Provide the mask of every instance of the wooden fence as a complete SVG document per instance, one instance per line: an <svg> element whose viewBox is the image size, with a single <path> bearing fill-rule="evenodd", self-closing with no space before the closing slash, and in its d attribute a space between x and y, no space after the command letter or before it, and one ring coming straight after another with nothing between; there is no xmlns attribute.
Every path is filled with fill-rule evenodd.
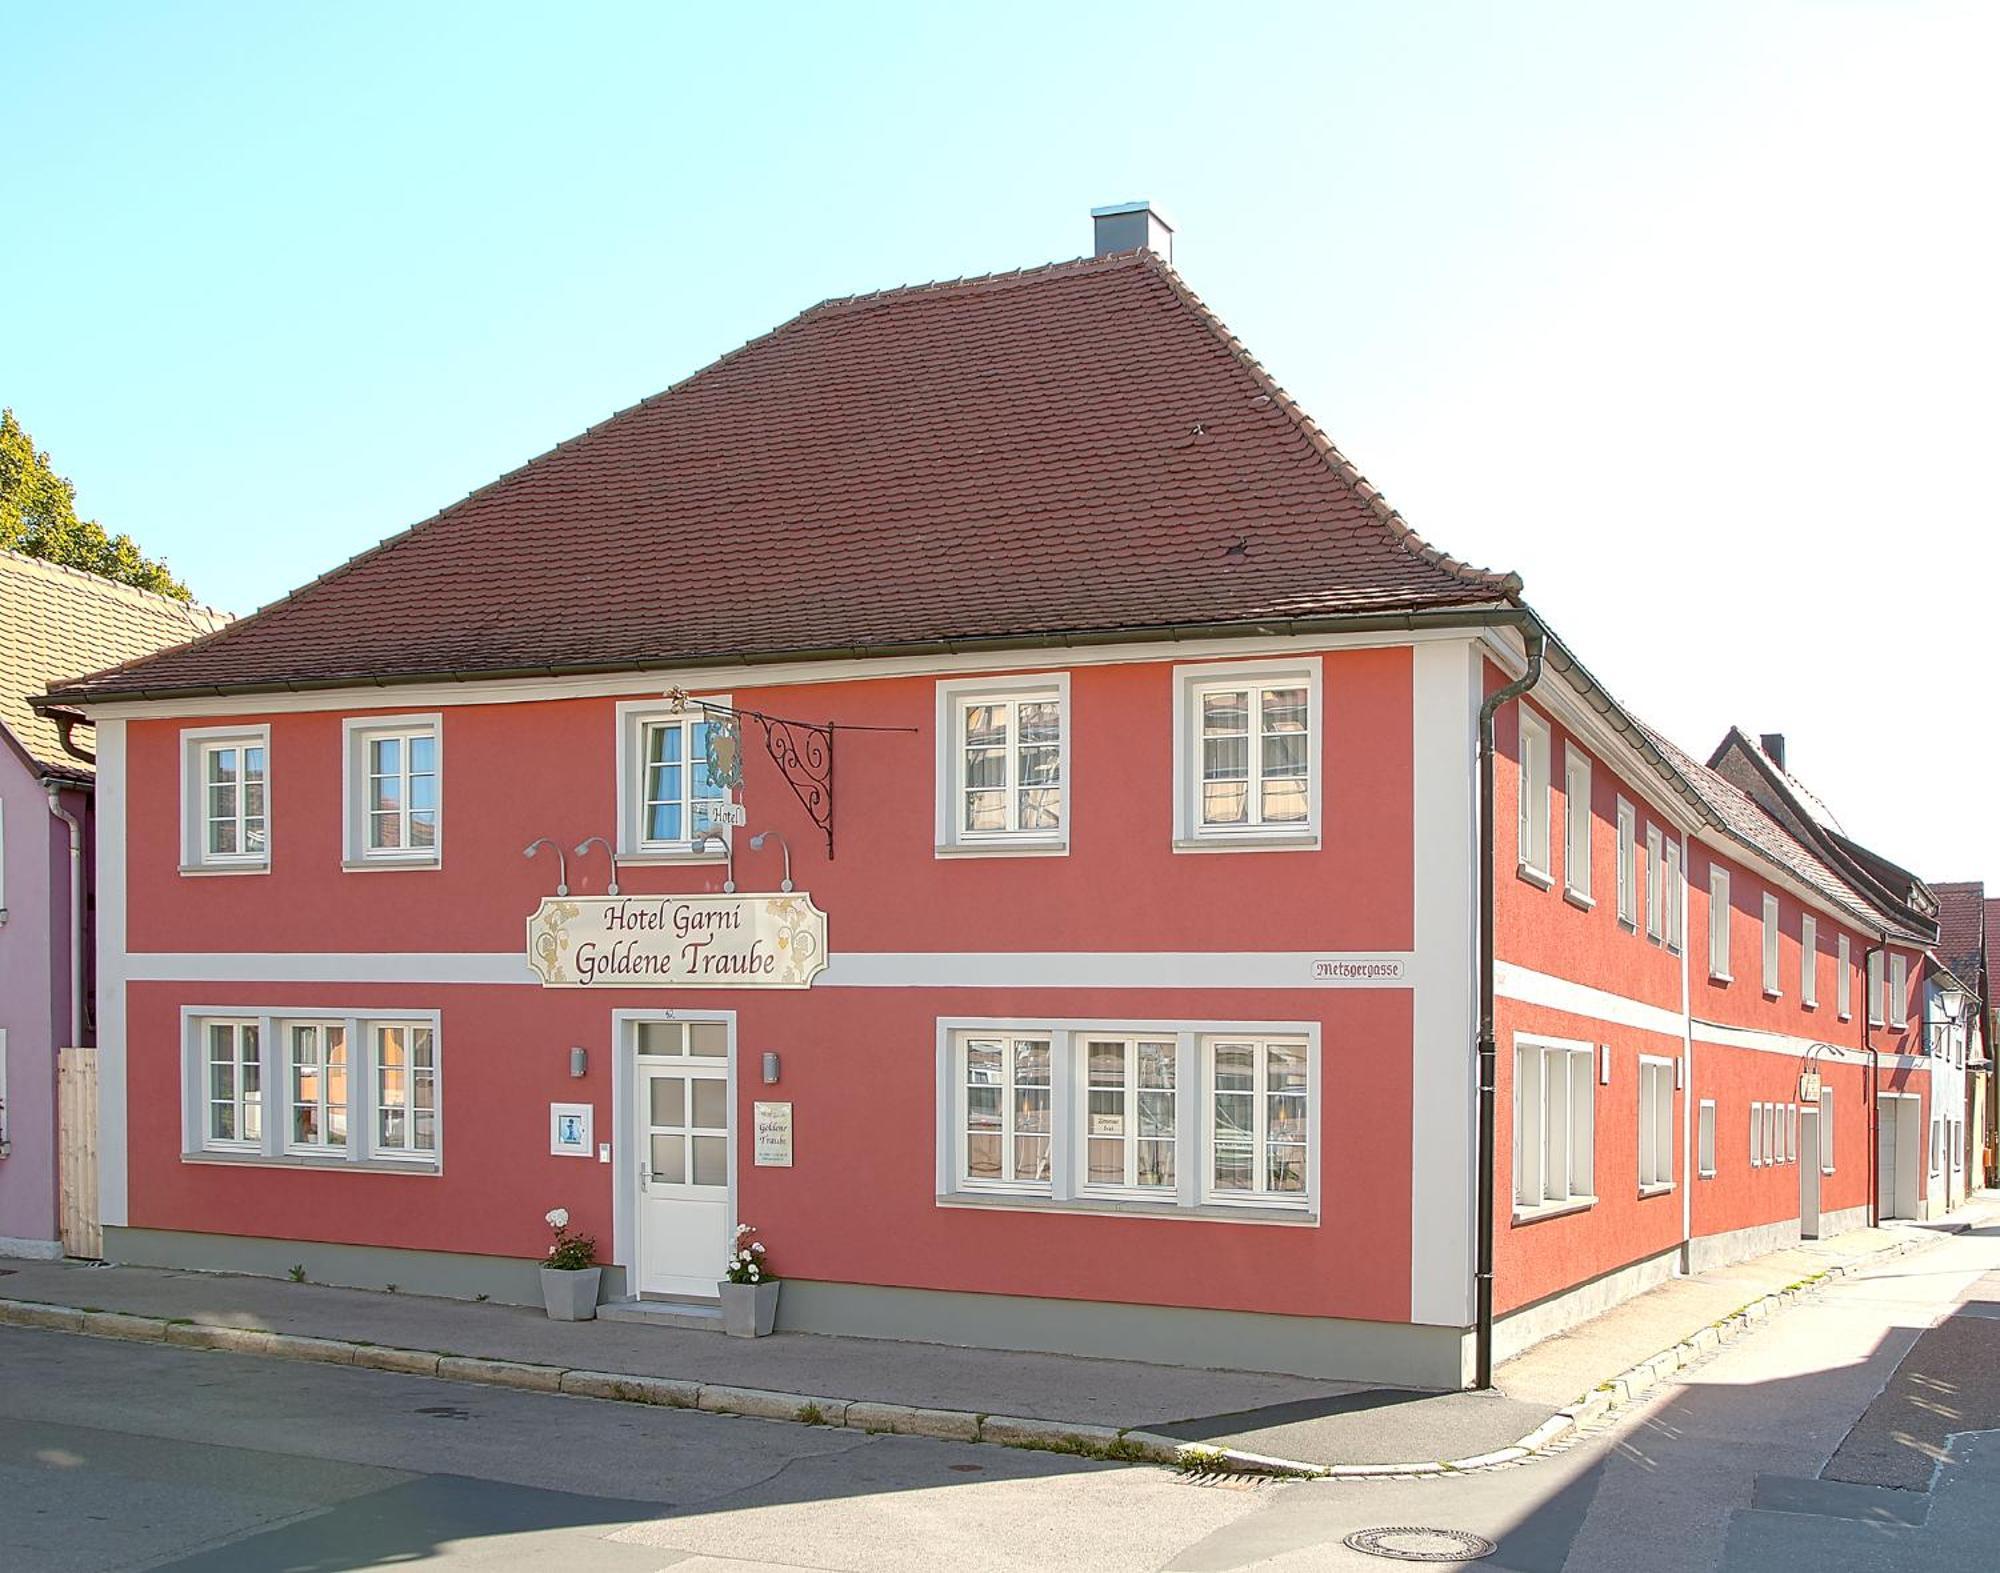
<svg viewBox="0 0 2000 1573"><path fill-rule="evenodd" d="M61 1048L58 1058L59 1134L59 1204L60 1234L67 1256L97 1260L102 1256L103 1238L98 1206L98 1049L93 1046Z"/></svg>

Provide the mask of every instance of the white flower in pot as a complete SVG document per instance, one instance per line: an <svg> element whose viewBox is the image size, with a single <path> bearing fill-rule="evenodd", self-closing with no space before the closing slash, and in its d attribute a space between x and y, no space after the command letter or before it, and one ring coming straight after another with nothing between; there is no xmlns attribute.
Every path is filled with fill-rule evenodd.
<svg viewBox="0 0 2000 1573"><path fill-rule="evenodd" d="M754 1226L740 1223L735 1230L733 1250L727 1260L725 1279L718 1284L726 1334L739 1337L761 1337L773 1331L781 1284L764 1262L765 1246L752 1238L757 1232Z"/></svg>
<svg viewBox="0 0 2000 1573"><path fill-rule="evenodd" d="M567 1208L557 1207L545 1214L545 1221L554 1236L540 1270L546 1312L552 1319L573 1321L595 1319L602 1269L595 1262L595 1237L572 1232Z"/></svg>

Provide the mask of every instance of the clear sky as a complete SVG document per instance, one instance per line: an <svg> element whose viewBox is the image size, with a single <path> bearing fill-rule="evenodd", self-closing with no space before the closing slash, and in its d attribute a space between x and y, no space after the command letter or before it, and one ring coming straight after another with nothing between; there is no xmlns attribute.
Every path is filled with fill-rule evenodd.
<svg viewBox="0 0 2000 1573"><path fill-rule="evenodd" d="M0 393L79 485L81 508L165 556L204 601L246 612L827 295L1060 259L1088 250L1090 205L1147 196L1176 221L1178 268L1425 535L1462 558L1522 572L1530 598L1625 703L1702 755L1731 723L1789 734L1793 765L1860 837L1933 878L2000 877L1991 704L2000 348L2000 5L1863 4L1374 4L955 6L41 6L9 9L0 135L10 166Z"/></svg>

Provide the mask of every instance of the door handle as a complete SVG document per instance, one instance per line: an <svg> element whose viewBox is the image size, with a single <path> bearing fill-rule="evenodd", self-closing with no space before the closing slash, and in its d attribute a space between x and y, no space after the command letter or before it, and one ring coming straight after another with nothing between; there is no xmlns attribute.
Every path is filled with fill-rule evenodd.
<svg viewBox="0 0 2000 1573"><path fill-rule="evenodd" d="M640 1187L643 1191L648 1188L650 1176L650 1165L643 1155L638 1162L638 1175Z"/></svg>

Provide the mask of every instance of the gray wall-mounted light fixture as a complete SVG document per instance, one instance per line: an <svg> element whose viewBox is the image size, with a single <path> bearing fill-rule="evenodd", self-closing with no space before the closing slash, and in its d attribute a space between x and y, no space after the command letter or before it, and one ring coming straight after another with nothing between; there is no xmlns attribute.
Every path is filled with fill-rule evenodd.
<svg viewBox="0 0 2000 1573"><path fill-rule="evenodd" d="M614 897L619 894L616 856L611 844L607 839L601 836L590 836L577 844L574 850L581 860L591 845L595 844L603 847L610 865L610 877L606 893Z"/></svg>
<svg viewBox="0 0 2000 1573"><path fill-rule="evenodd" d="M547 846L553 850L558 859L558 877L557 896L565 896L569 894L566 871L566 858L562 847L550 838L541 836L524 848L523 857L533 858L540 847Z"/></svg>
<svg viewBox="0 0 2000 1573"><path fill-rule="evenodd" d="M569 1073L572 1078L583 1078L587 1073L588 1053L586 1048L581 1046L572 1046L569 1052Z"/></svg>
<svg viewBox="0 0 2000 1573"><path fill-rule="evenodd" d="M780 1079L781 1065L780 1054L776 1051L765 1051L762 1055L762 1080L767 1085L776 1085Z"/></svg>
<svg viewBox="0 0 2000 1573"><path fill-rule="evenodd" d="M793 891L792 862L788 841L780 833L766 830L751 837L748 843L752 850L761 850L765 842L770 839L777 840L783 853L784 873L780 888L785 892Z"/></svg>
<svg viewBox="0 0 2000 1573"><path fill-rule="evenodd" d="M725 893L734 893L736 889L733 859L733 844L730 838L714 830L706 830L695 835L691 842L691 852L698 854L705 853L713 842L723 853L726 861L726 876L723 888Z"/></svg>

